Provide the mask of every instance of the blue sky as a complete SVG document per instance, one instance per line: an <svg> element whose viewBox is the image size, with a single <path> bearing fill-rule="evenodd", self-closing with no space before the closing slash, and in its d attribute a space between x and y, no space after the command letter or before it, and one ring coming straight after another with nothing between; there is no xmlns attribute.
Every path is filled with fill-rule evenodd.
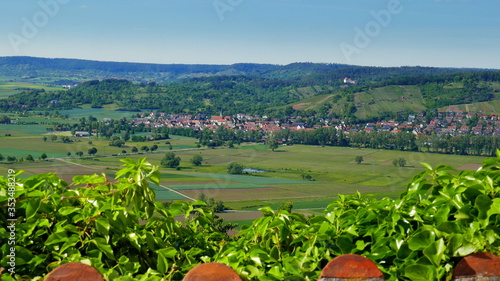
<svg viewBox="0 0 500 281"><path fill-rule="evenodd" d="M113 61L163 63L212 64L229 64L241 62L284 64L295 62L315 62L383 66L419 65L426 66L500 68L500 0L283 0L70 0L3 0L0 4L0 56L26 55L30 56L74 58Z"/></svg>

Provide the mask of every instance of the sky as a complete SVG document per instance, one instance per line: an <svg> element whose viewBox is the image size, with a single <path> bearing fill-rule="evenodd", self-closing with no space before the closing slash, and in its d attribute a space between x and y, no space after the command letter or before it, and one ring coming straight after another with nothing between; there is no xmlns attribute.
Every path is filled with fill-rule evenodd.
<svg viewBox="0 0 500 281"><path fill-rule="evenodd" d="M295 62L335 63L374 66L414 66L500 68L500 0L141 0L1 0L0 5L0 56L30 56L56 58L70 58L111 61L157 63L200 64L266 63L283 65Z"/></svg>

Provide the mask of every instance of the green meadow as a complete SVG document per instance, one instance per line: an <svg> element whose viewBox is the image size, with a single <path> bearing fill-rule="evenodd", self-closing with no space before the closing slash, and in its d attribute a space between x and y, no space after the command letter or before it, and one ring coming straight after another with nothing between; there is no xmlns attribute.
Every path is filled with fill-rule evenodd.
<svg viewBox="0 0 500 281"><path fill-rule="evenodd" d="M10 82L6 81L0 77L0 99L3 99L8 97L9 96L19 93L24 89L44 89L47 91L54 91L63 90L63 88L61 87L57 87L45 84L32 83L26 82Z"/></svg>
<svg viewBox="0 0 500 281"><path fill-rule="evenodd" d="M358 191L378 197L394 197L399 195L413 176L424 170L422 162L433 165L450 164L457 169L477 169L486 157L450 155L341 147L323 147L299 145L281 146L274 152L261 144L243 144L234 148L196 148L196 139L173 136L169 140L176 155L182 157L179 169L160 168L162 185L192 198L196 198L202 193L219 200L223 200L229 208L239 210L255 210L264 206L278 207L285 202L292 200L296 209L311 209L325 207L340 194L352 193ZM92 138L70 138L74 141L69 143L42 141L43 127L16 125L0 125L2 132L14 132L11 137L0 135L0 152L5 156L25 157L28 153L36 158L46 152L50 161L37 161L33 163L0 163L0 170L5 174L8 168L23 169L30 175L42 171L63 172L66 177L83 173L101 173L105 171L112 172L120 169L120 158L140 159L145 156L153 165L158 165L166 152L170 151L166 140L146 142L127 142L124 147L110 147L107 140ZM265 172L250 172L243 175L227 175L226 166L233 160L247 167ZM154 187L157 193L157 200L169 201L187 198L161 187ZM153 153L131 153L132 147L152 146L154 144L159 145L159 150ZM191 164L190 159L196 154L201 154L204 159L202 165L197 167ZM407 162L406 167L394 167L392 160L402 156ZM96 147L98 151L96 155L91 157L87 155L88 148ZM365 159L360 165L354 161L356 156L361 156ZM84 151L84 157L75 156L77 151ZM22 129L30 127L32 132ZM64 161L51 158L63 158Z"/></svg>
<svg viewBox="0 0 500 281"><path fill-rule="evenodd" d="M83 117L87 118L91 115L99 119L109 118L116 119L120 119L124 117L129 118L134 114L129 111L119 111L114 108L75 108L77 109L65 110L60 110L59 113L65 115L65 114L69 115L69 118L78 119Z"/></svg>

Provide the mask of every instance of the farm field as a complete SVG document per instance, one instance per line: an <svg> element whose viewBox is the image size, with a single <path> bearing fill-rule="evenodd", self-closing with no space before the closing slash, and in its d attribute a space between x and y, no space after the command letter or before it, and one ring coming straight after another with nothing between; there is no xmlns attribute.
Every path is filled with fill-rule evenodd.
<svg viewBox="0 0 500 281"><path fill-rule="evenodd" d="M11 95L16 94L21 92L22 91L18 89L27 89L25 88L34 89L44 89L47 91L54 91L63 90L63 88L61 87L47 86L49 85L31 83L19 82L12 82L2 81L0 78L0 99L2 99L6 98Z"/></svg>
<svg viewBox="0 0 500 281"><path fill-rule="evenodd" d="M59 112L64 115L67 114L69 115L69 118L78 119L83 117L87 118L91 115L99 119L107 118L118 119L125 117L127 118L131 117L134 113L129 111L118 111L111 107L106 108L77 108L69 110L60 110Z"/></svg>
<svg viewBox="0 0 500 281"><path fill-rule="evenodd" d="M214 149L204 148L197 148L196 139L186 137L171 135L171 139L145 142L127 142L124 147L111 147L108 140L96 138L82 138L70 137L74 142L64 143L59 140L62 135L69 136L69 132L46 132L53 122L76 122L75 119L92 115L99 119L107 117L114 118L131 112L113 111L113 108L98 109L84 108L60 112L60 114L68 114L71 119L61 119L39 116L27 117L9 116L14 120L39 123L38 125L0 124L0 153L5 156L25 157L29 154L36 158L36 162L8 163L4 161L0 162L0 175L6 175L7 169L24 170L23 177L44 173L57 173L65 182L70 182L74 176L83 174L104 173L110 177L121 167L120 158L140 159L145 156L153 165L159 165L165 153L169 151L171 144L173 153L182 158L179 169L160 168L161 173L160 186L151 185L156 193L156 199L161 202L170 202L174 200L191 200L199 198L201 194L224 202L225 206L234 211L219 214L227 220L243 223L260 216L259 208L269 206L276 209L288 201L293 201L294 210L313 213L320 209L324 208L341 194L348 194L357 191L379 197L395 197L399 195L413 176L424 169L420 162L436 165L450 163L457 169L477 169L486 157L463 156L340 147L323 147L299 145L281 146L273 152L264 144L245 143L233 148L219 147ZM249 169L259 170L263 172L249 172L243 175L228 175L226 166L234 160ZM158 150L152 153L130 153L133 147L151 146L158 145ZM407 162L406 167L394 167L391 160L402 156ZM189 160L196 154L202 155L203 161L201 166L193 166ZM93 147L98 149L97 155L90 157L86 152ZM354 161L356 156L363 156L364 160L360 165ZM46 161L38 160L42 153L46 153L48 157ZM58 135L58 141L50 141L51 134ZM330 97L326 95L315 101L320 102ZM84 157L75 156L78 151L83 151Z"/></svg>
<svg viewBox="0 0 500 281"><path fill-rule="evenodd" d="M295 209L306 209L323 208L340 194L352 193L356 191L373 194L378 197L394 197L400 194L413 176L424 169L421 162L437 165L451 162L456 169L477 169L486 157L463 156L338 147L320 147L299 145L289 146L281 146L274 153L264 145L246 144L235 148L197 149L195 145L195 139L183 137L179 138L172 136L171 142L175 153L182 158L179 170L173 169L161 168L161 187L154 187L159 201L167 201L192 198L196 199L202 193L217 200L223 200L228 207L237 210L255 210L264 206L278 207L286 201L293 201ZM70 180L72 176L84 173L114 173L122 163L118 159L125 157L135 159L145 157L152 163L158 166L168 148L164 141L141 143L127 143L125 148L109 147L107 140L77 138L76 142L65 144L59 142L43 141L40 135L36 137L0 137L0 154L24 157L28 152L36 158L44 151L49 157L49 161L37 161L33 163L0 163L2 174L9 168L24 170L27 176L42 172L56 172L66 180ZM226 169L227 164L233 161L243 164L245 167L265 171L249 173L245 175L228 175ZM155 143L159 146L159 151L152 153L144 153L117 155L123 150L130 152L131 147L146 145L150 146ZM188 161L196 154L201 154L204 159L202 166L195 167ZM394 167L391 160L402 156L408 163L405 167ZM98 150L97 155L90 158L86 156L86 150L95 146ZM354 158L359 155L364 157L364 162L356 165ZM85 155L81 158L75 156L76 151L84 151ZM66 152L71 152L73 156L67 157Z"/></svg>
<svg viewBox="0 0 500 281"><path fill-rule="evenodd" d="M32 125L12 124L0 124L0 138L6 134L11 134L12 137L27 136L39 136L40 138L43 138L39 135L43 134L47 132L47 126L45 125Z"/></svg>

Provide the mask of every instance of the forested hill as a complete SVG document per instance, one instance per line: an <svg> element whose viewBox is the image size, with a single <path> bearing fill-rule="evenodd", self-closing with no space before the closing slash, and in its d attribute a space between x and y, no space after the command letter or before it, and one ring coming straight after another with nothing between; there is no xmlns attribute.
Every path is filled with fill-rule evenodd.
<svg viewBox="0 0 500 281"><path fill-rule="evenodd" d="M93 79L120 78L137 81L147 81L165 82L197 77L233 75L241 75L265 78L280 79L290 79L299 80L305 83L314 84L337 80L348 77L362 81L375 80L379 81L398 77L411 76L427 76L479 71L482 69L468 69L421 67L369 67L340 64L312 63L294 63L286 65L243 63L228 65L178 64L158 64L144 63L110 62L74 59L23 57L0 57L0 76L22 78L26 79L35 78L51 78L47 80L56 81L62 77L77 77L81 79Z"/></svg>
<svg viewBox="0 0 500 281"><path fill-rule="evenodd" d="M218 76L193 78L174 83L160 84L155 82L143 83L136 83L123 79L89 80L72 89L66 91L46 92L42 90L25 90L21 93L0 100L0 110L7 111L42 110L69 109L87 105L97 108L112 104L114 108L122 110L155 110L175 114L221 114L230 115L239 113L252 114L264 114L278 118L297 115L324 118L349 118L354 117L360 120L367 120L388 117L397 112L414 113L437 109L446 106L470 103L488 102L499 99L500 85L500 71L483 71L478 72L436 76L396 78L379 82L366 82L359 85L346 85L336 79L312 82L299 79L275 79L246 76Z"/></svg>

